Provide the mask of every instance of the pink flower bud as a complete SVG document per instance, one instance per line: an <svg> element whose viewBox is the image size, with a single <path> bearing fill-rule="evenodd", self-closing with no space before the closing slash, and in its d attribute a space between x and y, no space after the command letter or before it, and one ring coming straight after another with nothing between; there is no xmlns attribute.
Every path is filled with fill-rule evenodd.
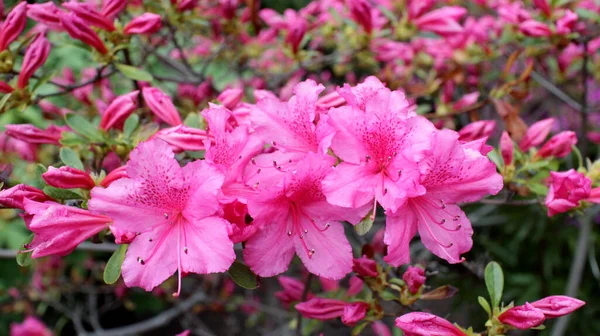
<svg viewBox="0 0 600 336"><path fill-rule="evenodd" d="M365 256L360 257L362 258L357 258L353 259L353 265L352 270L357 274L363 277L377 277L378 273L377 268L377 263L373 260L370 259Z"/></svg>
<svg viewBox="0 0 600 336"><path fill-rule="evenodd" d="M127 173L126 166L122 166L113 170L104 178L100 184L100 186L107 188L110 184L119 179L126 177L128 177Z"/></svg>
<svg viewBox="0 0 600 336"><path fill-rule="evenodd" d="M177 3L177 11L182 12L194 9L198 4L198 0L177 0L171 3Z"/></svg>
<svg viewBox="0 0 600 336"><path fill-rule="evenodd" d="M341 318L343 323L350 326L354 326L354 325L365 317L370 304L363 302L356 302L354 303L348 304L344 306L342 318Z"/></svg>
<svg viewBox="0 0 600 336"><path fill-rule="evenodd" d="M546 318L554 318L569 314L583 306L585 302L581 300L573 298L566 296L558 295L556 296L550 296L534 302L530 304L543 312Z"/></svg>
<svg viewBox="0 0 600 336"><path fill-rule="evenodd" d="M160 15L152 13L145 13L133 19L125 26L124 31L125 34L152 34L158 31L162 26L161 19Z"/></svg>
<svg viewBox="0 0 600 336"><path fill-rule="evenodd" d="M46 2L39 4L32 4L28 5L27 12L27 16L31 19L37 22L45 25L55 30L64 30L60 23L60 18L59 20L58 14L61 10L52 2Z"/></svg>
<svg viewBox="0 0 600 336"><path fill-rule="evenodd" d="M21 324L15 323L11 323L10 330L10 336L52 336L53 334L41 321L36 318L32 316L28 316Z"/></svg>
<svg viewBox="0 0 600 336"><path fill-rule="evenodd" d="M542 146L536 155L543 158L551 157L562 158L568 155L572 150L572 146L577 145L577 137L574 131L564 131L555 135Z"/></svg>
<svg viewBox="0 0 600 336"><path fill-rule="evenodd" d="M27 48L20 73L18 78L18 82L17 86L21 89L27 86L30 78L35 72L38 69L44 64L50 52L51 45L49 41L43 36L38 36L32 44Z"/></svg>
<svg viewBox="0 0 600 336"><path fill-rule="evenodd" d="M453 110L457 111L468 107L476 103L479 97L479 92L471 92L473 93L466 94L453 104Z"/></svg>
<svg viewBox="0 0 600 336"><path fill-rule="evenodd" d="M143 97L151 111L160 119L168 124L172 126L176 126L182 124L179 114L172 101L170 97L160 90L156 88L147 87L142 90Z"/></svg>
<svg viewBox="0 0 600 336"><path fill-rule="evenodd" d="M414 20L413 22L419 29L419 30L432 32L444 37L449 37L461 33L465 30L458 21L462 17L468 12L465 8L457 6L446 6L429 12Z"/></svg>
<svg viewBox="0 0 600 336"><path fill-rule="evenodd" d="M123 125L126 120L135 110L137 106L139 91L133 91L133 92L120 96L113 100L103 113L100 126L103 130L108 130L112 128L122 129Z"/></svg>
<svg viewBox="0 0 600 336"><path fill-rule="evenodd" d="M73 13L68 13L68 14L60 12L58 15L62 26L71 37L77 39L90 46L94 48L102 54L106 54L108 51L105 46L103 42L95 31L90 28L85 22Z"/></svg>
<svg viewBox="0 0 600 336"><path fill-rule="evenodd" d="M123 230L118 228L113 225L110 225L109 228L111 232L115 238L115 243L118 244L130 244L134 239L137 235L135 232Z"/></svg>
<svg viewBox="0 0 600 336"><path fill-rule="evenodd" d="M552 16L551 15L551 9L549 4L547 0L533 0L534 5L538 8L548 17Z"/></svg>
<svg viewBox="0 0 600 336"><path fill-rule="evenodd" d="M34 187L27 185L23 184L19 184L11 188L0 191L0 206L2 207L20 209L22 210L24 207L23 203L25 199L34 200L34 201L43 202L51 200L43 191Z"/></svg>
<svg viewBox="0 0 600 336"><path fill-rule="evenodd" d="M350 296L354 296L361 292L364 285L364 281L358 277L354 276L350 278L347 293Z"/></svg>
<svg viewBox="0 0 600 336"><path fill-rule="evenodd" d="M14 87L13 89L10 85L3 81L0 81L0 92L5 93L10 93L14 91Z"/></svg>
<svg viewBox="0 0 600 336"><path fill-rule="evenodd" d="M395 321L396 326L401 329L405 334L413 336L466 336L466 334L448 321L432 314L420 312L412 312L398 317Z"/></svg>
<svg viewBox="0 0 600 336"><path fill-rule="evenodd" d="M547 37L552 35L550 28L545 24L541 22L533 20L527 20L519 24L519 29L524 35L532 37Z"/></svg>
<svg viewBox="0 0 600 336"><path fill-rule="evenodd" d="M414 19L422 15L430 9L434 5L435 1L433 0L422 0L418 1L408 1L408 15L410 19Z"/></svg>
<svg viewBox="0 0 600 336"><path fill-rule="evenodd" d="M382 321L375 321L372 325L373 334L376 336L392 336L392 333L386 324Z"/></svg>
<svg viewBox="0 0 600 336"><path fill-rule="evenodd" d="M292 302L301 302L304 289L304 283L297 279L291 277L285 276L279 276L277 279L283 290L275 293L275 295L281 302L285 307L289 306ZM307 299L311 299L314 295L309 292L307 294Z"/></svg>
<svg viewBox="0 0 600 336"><path fill-rule="evenodd" d="M100 28L105 30L111 32L115 30L115 26L113 25L112 20L107 19L106 17L96 10L92 4L73 1L62 3L62 6L68 9L82 19L87 25Z"/></svg>
<svg viewBox="0 0 600 336"><path fill-rule="evenodd" d="M114 19L127 5L127 1L121 0L104 0L103 5L101 10L101 14L109 20L114 20Z"/></svg>
<svg viewBox="0 0 600 336"><path fill-rule="evenodd" d="M406 272L403 274L402 278L408 287L409 292L415 295L424 284L426 279L425 272L422 268L418 267L409 266Z"/></svg>
<svg viewBox="0 0 600 336"><path fill-rule="evenodd" d="M232 110L239 104L243 97L244 93L244 89L231 88L233 89L227 89L222 92L216 99L223 104L223 106L230 110Z"/></svg>
<svg viewBox="0 0 600 336"><path fill-rule="evenodd" d="M288 8L284 13L287 29L288 31L286 37L285 42L291 46L294 54L298 52L300 44L301 43L308 28L308 24L305 18L295 11Z"/></svg>
<svg viewBox="0 0 600 336"><path fill-rule="evenodd" d="M33 242L26 248L33 250L32 258L37 258L52 255L64 256L70 253L82 242L106 228L112 223L112 219L106 216L94 214L86 210L74 207L51 202L41 203L25 199L24 203L24 207L28 217L26 224L29 230L33 232L35 236Z"/></svg>
<svg viewBox="0 0 600 336"><path fill-rule="evenodd" d="M591 180L583 174L572 169L565 172L550 172L550 187L545 202L545 204L548 209L548 216L550 217L556 214L565 212L578 206L579 201L587 199L590 195L591 189Z"/></svg>
<svg viewBox="0 0 600 336"><path fill-rule="evenodd" d="M493 120L482 120L480 121L473 122L463 127L459 132L459 140L464 142L468 142L480 139L485 137L489 137L494 131L497 123Z"/></svg>
<svg viewBox="0 0 600 336"><path fill-rule="evenodd" d="M330 108L339 107L345 105L346 103L345 99L336 91L333 91L324 95L317 100L316 104L316 108L322 113L327 113Z"/></svg>
<svg viewBox="0 0 600 336"><path fill-rule="evenodd" d="M26 14L27 10L27 2L23 1L13 8L7 16L5 20L0 27L0 51L7 49L10 43L14 41L21 33L25 27L27 18Z"/></svg>
<svg viewBox="0 0 600 336"><path fill-rule="evenodd" d="M520 306L516 306L506 311L498 316L498 320L504 324L510 325L518 329L525 330L540 326L544 322L545 318L544 314L542 310L536 308L529 303L525 303L525 305Z"/></svg>
<svg viewBox="0 0 600 336"><path fill-rule="evenodd" d="M333 319L344 315L344 308L347 303L341 300L325 298L313 297L313 298L305 302L297 304L295 307L305 318L310 318L314 319L323 320Z"/></svg>
<svg viewBox="0 0 600 336"><path fill-rule="evenodd" d="M526 151L533 147L540 145L544 141L548 135L554 123L554 118L548 118L537 122L531 125L526 132L526 133L519 143L519 147L522 151Z"/></svg>
<svg viewBox="0 0 600 336"><path fill-rule="evenodd" d="M57 168L50 166L47 172L43 173L42 177L47 184L54 187L66 189L75 188L91 189L95 187L95 183L88 173L78 169L67 166Z"/></svg>
<svg viewBox="0 0 600 336"><path fill-rule="evenodd" d="M51 125L45 130L42 130L30 124L5 124L6 134L10 136L31 144L47 144L60 145L59 141L62 136L63 128Z"/></svg>
<svg viewBox="0 0 600 336"><path fill-rule="evenodd" d="M351 16L357 23L361 25L367 34L371 34L373 27L373 23L372 6L369 1L365 0L347 0L350 11Z"/></svg>
<svg viewBox="0 0 600 336"><path fill-rule="evenodd" d="M514 146L511 138L507 132L503 130L503 132L500 139L500 144L499 144L501 155L504 161L505 165L509 165L512 163L513 159Z"/></svg>
<svg viewBox="0 0 600 336"><path fill-rule="evenodd" d="M173 127L161 130L152 136L151 138L157 137L163 140L169 144L174 152L191 151L205 150L205 142L208 137L207 131L181 125Z"/></svg>
<svg viewBox="0 0 600 336"><path fill-rule="evenodd" d="M326 292L337 291L340 287L339 280L335 280L322 277L319 277L319 281L321 285L322 290Z"/></svg>
<svg viewBox="0 0 600 336"><path fill-rule="evenodd" d="M568 34L572 32L577 22L578 18L577 14L567 9L564 16L557 20L556 25L556 32L559 34Z"/></svg>

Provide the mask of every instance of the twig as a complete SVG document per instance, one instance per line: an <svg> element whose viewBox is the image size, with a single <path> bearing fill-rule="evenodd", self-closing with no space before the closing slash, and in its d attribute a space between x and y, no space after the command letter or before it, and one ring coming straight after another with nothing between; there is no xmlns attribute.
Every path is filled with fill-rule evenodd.
<svg viewBox="0 0 600 336"><path fill-rule="evenodd" d="M207 296L203 291L200 291L195 293L185 300L166 311L154 317L141 322L132 324L124 327L118 328L108 329L94 333L88 334L86 335L107 336L116 336L141 334L165 325L178 316L184 313L190 309L196 304L205 300Z"/></svg>
<svg viewBox="0 0 600 336"><path fill-rule="evenodd" d="M537 199L513 200L495 199L484 199L477 202L482 204L501 205L523 206L538 204L541 202Z"/></svg>
<svg viewBox="0 0 600 336"><path fill-rule="evenodd" d="M90 292L88 295L88 305L89 319L91 324L94 331L102 331L103 329L100 323L99 319L99 315L97 307L98 305L98 296L96 292Z"/></svg>
<svg viewBox="0 0 600 336"><path fill-rule="evenodd" d="M107 66L102 66L96 70L97 72L95 77L87 81L74 85L64 86L64 90L51 93L43 95L39 95L37 100L43 99L56 96L59 96L94 83L99 80L103 78L109 77L116 73L116 70L107 71L106 75L101 73L106 69Z"/></svg>
<svg viewBox="0 0 600 336"><path fill-rule="evenodd" d="M81 251L100 252L113 252L117 249L118 245L117 244L109 243L96 244L89 242L82 242L76 249ZM18 250L0 249L0 259L7 259L14 258L18 255Z"/></svg>
<svg viewBox="0 0 600 336"><path fill-rule="evenodd" d="M574 109L578 111L582 111L582 105L563 91L552 83L539 74L535 71L531 71L531 76L535 81L558 98Z"/></svg>
<svg viewBox="0 0 600 336"><path fill-rule="evenodd" d="M309 272L307 279L306 279L302 296L301 302L305 302L307 298L308 293L310 289L313 276L313 274ZM302 334L302 322L303 318L302 314L298 311L297 317L296 336L301 336Z"/></svg>

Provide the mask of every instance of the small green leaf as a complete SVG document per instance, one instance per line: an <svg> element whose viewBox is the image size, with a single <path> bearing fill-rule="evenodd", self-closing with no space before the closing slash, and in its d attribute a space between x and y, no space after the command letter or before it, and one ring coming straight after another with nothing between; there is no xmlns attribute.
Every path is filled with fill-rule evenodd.
<svg viewBox="0 0 600 336"><path fill-rule="evenodd" d="M122 244L115 250L109 259L104 270L103 279L106 284L114 284L119 278L121 274L121 267L124 260L128 245L126 244Z"/></svg>
<svg viewBox="0 0 600 336"><path fill-rule="evenodd" d="M62 189L49 186L47 186L43 188L44 193L49 196L55 199L64 200L68 200L83 199L85 198L81 195L71 190L67 189Z"/></svg>
<svg viewBox="0 0 600 336"><path fill-rule="evenodd" d="M7 93L9 94L4 94L4 95L0 101L0 110L2 110L10 98L12 94L13 93Z"/></svg>
<svg viewBox="0 0 600 336"><path fill-rule="evenodd" d="M398 296L395 294L391 292L386 290L379 293L380 298L385 301L394 301L398 299Z"/></svg>
<svg viewBox="0 0 600 336"><path fill-rule="evenodd" d="M372 212L369 212L358 224L354 226L355 231L360 235L362 236L369 232L373 225L374 221L373 215L372 217Z"/></svg>
<svg viewBox="0 0 600 336"><path fill-rule="evenodd" d="M39 78L31 90L31 92L35 92L44 84L45 84L56 75L59 71L60 70L56 70L54 71L50 71L46 72L43 76Z"/></svg>
<svg viewBox="0 0 600 336"><path fill-rule="evenodd" d="M497 149L494 149L487 154L487 155L490 160L499 168L501 168L505 165L504 164L503 160Z"/></svg>
<svg viewBox="0 0 600 336"><path fill-rule="evenodd" d="M42 189L47 185L41 175L45 173L48 169L42 164L37 164L35 167L35 174L34 178L32 182L32 186L39 189Z"/></svg>
<svg viewBox="0 0 600 336"><path fill-rule="evenodd" d="M146 71L126 64L117 63L115 64L117 68L122 74L131 79L140 81L151 82L153 81L153 76Z"/></svg>
<svg viewBox="0 0 600 336"><path fill-rule="evenodd" d="M600 23L600 16L599 14L584 8L578 8L575 10L578 16L579 17L587 20L591 20L597 22L595 23Z"/></svg>
<svg viewBox="0 0 600 336"><path fill-rule="evenodd" d="M363 321L352 329L351 335L354 336L360 335L365 327L369 325L371 323L368 321Z"/></svg>
<svg viewBox="0 0 600 336"><path fill-rule="evenodd" d="M85 145L89 143L89 141L76 133L72 132L62 132L62 137L60 141L61 145L66 146L74 146Z"/></svg>
<svg viewBox="0 0 600 336"><path fill-rule="evenodd" d="M67 124L76 132L82 136L94 142L104 142L104 137L100 131L91 123L83 117L79 115L73 114L68 114L65 119Z"/></svg>
<svg viewBox="0 0 600 336"><path fill-rule="evenodd" d="M28 252L23 252L21 251L27 250L26 246L32 242L34 237L34 233L30 234L28 238L23 242L22 247L17 254L16 259L18 265L22 267L26 267L31 265L32 264L32 260L31 256L33 252L34 251Z"/></svg>
<svg viewBox="0 0 600 336"><path fill-rule="evenodd" d="M201 122L200 117L198 113L189 113L186 117L184 121L184 125L194 128L201 128Z"/></svg>
<svg viewBox="0 0 600 336"><path fill-rule="evenodd" d="M247 289L256 289L259 285L258 280L258 276L252 272L248 266L235 260L229 269L228 272L233 281L241 287Z"/></svg>
<svg viewBox="0 0 600 336"><path fill-rule="evenodd" d="M131 114L127 119L124 124L123 130L123 134L125 138L130 138L133 133L137 128L139 124L139 116L136 114Z"/></svg>
<svg viewBox="0 0 600 336"><path fill-rule="evenodd" d="M504 283L504 278L502 269L497 262L489 262L485 269L485 281L488 292L490 296L492 305L494 308L498 307L501 301Z"/></svg>
<svg viewBox="0 0 600 336"><path fill-rule="evenodd" d="M78 155L75 151L70 148L66 147L62 147L60 150L59 156L60 156L62 162L68 166L72 167L77 169L84 170L84 166Z"/></svg>
<svg viewBox="0 0 600 336"><path fill-rule="evenodd" d="M529 183L527 183L527 187L534 193L538 195L547 195L548 191L549 191L548 187L540 183L532 181L529 181Z"/></svg>
<svg viewBox="0 0 600 336"><path fill-rule="evenodd" d="M489 304L486 299L480 296L478 298L479 305L480 304L484 310L488 313L488 316L491 316L491 308Z"/></svg>

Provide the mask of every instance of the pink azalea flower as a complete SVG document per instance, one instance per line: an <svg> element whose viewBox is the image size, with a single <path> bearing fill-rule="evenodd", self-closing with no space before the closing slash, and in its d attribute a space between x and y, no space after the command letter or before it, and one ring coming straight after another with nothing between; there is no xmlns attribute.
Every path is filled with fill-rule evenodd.
<svg viewBox="0 0 600 336"><path fill-rule="evenodd" d="M497 123L493 120L481 120L479 121L473 122L464 127L458 132L459 136L459 140L467 142L476 140L480 139L484 137L489 137L494 131Z"/></svg>
<svg viewBox="0 0 600 336"><path fill-rule="evenodd" d="M365 302L353 302L355 303L346 304L344 307L343 314L341 319L343 323L349 326L353 326L365 317L369 307L369 304Z"/></svg>
<svg viewBox="0 0 600 336"><path fill-rule="evenodd" d="M540 326L545 320L545 316L542 310L536 308L529 303L525 303L525 305L512 307L498 316L498 320L503 323L514 327L518 329L525 330Z"/></svg>
<svg viewBox="0 0 600 336"><path fill-rule="evenodd" d="M567 34L571 33L574 29L578 19L578 15L570 10L566 10L564 16L557 20L556 25L556 32L559 34Z"/></svg>
<svg viewBox="0 0 600 336"><path fill-rule="evenodd" d="M377 277L378 273L377 264L374 260L370 259L363 255L361 258L355 258L353 261L353 266L352 270L358 275L364 277Z"/></svg>
<svg viewBox="0 0 600 336"><path fill-rule="evenodd" d="M459 144L457 132L444 130L436 133L432 144L433 152L420 163L421 175L419 183L423 185L427 191L424 195L410 198L403 207L395 213L388 212L384 241L388 246L388 255L383 259L390 264L396 266L410 262L409 242L418 230L423 244L433 253L451 263L458 263L462 261L460 255L471 250L473 232L470 221L456 203L475 201L488 194L496 194L503 188L503 179L496 171L495 165L476 148L471 147L473 143Z"/></svg>
<svg viewBox="0 0 600 336"><path fill-rule="evenodd" d="M44 323L35 317L31 316L27 316L22 323L11 323L10 332L10 336L52 336L53 334Z"/></svg>
<svg viewBox="0 0 600 336"><path fill-rule="evenodd" d="M94 214L89 211L48 201L43 203L25 199L23 203L26 214L24 218L28 229L34 233L34 240L24 248L33 251L32 258L37 258L52 255L64 256L70 253L82 242L94 235L107 228L112 221L108 216Z"/></svg>
<svg viewBox="0 0 600 336"><path fill-rule="evenodd" d="M455 35L463 32L463 28L458 21L462 17L468 12L465 8L457 6L446 6L427 13L413 20L414 24L422 31L429 31L445 37Z"/></svg>
<svg viewBox="0 0 600 336"><path fill-rule="evenodd" d="M359 222L367 209L349 209L329 204L321 189L321 182L325 175L329 173L335 160L329 156L324 157L315 153L310 153L298 163L297 169L286 172L284 177L273 187L267 188L248 201L248 209L254 220L254 224L259 226L260 230L247 241L244 251L245 261L256 274L267 277L276 275L286 270L293 256L297 254L311 273L330 279L340 279L352 270L352 251L340 220L347 220L352 223Z"/></svg>
<svg viewBox="0 0 600 336"><path fill-rule="evenodd" d="M550 172L550 187L545 202L545 204L548 209L548 216L551 217L559 213L562 213L578 206L580 201L587 199L590 195L591 189L591 180L583 174L572 169L565 172Z"/></svg>
<svg viewBox="0 0 600 336"><path fill-rule="evenodd" d="M372 76L362 84L354 88L347 87L340 89L340 93L350 105L332 109L328 113L329 123L336 131L331 143L331 147L335 154L343 160L323 182L323 189L329 202L335 205L347 207L360 207L370 203L375 207L378 202L387 210L396 211L404 202L407 196L423 194L425 190L418 182L417 162L421 160L430 146L430 140L435 128L429 121L421 117L416 117L403 93L399 91L391 91Z"/></svg>
<svg viewBox="0 0 600 336"><path fill-rule="evenodd" d="M431 314L422 312L412 312L398 317L395 321L396 326L401 329L408 336L465 336L467 335L447 320Z"/></svg>
<svg viewBox="0 0 600 336"><path fill-rule="evenodd" d="M562 158L568 155L572 151L572 147L577 144L577 135L572 131L564 131L555 135L546 142L535 155L544 158L551 157Z"/></svg>
<svg viewBox="0 0 600 336"><path fill-rule="evenodd" d="M519 147L522 151L526 151L533 147L537 146L544 142L551 130L553 126L554 122L554 118L548 118L537 122L531 125L527 130L525 134L519 143Z"/></svg>
<svg viewBox="0 0 600 336"><path fill-rule="evenodd" d="M12 208L24 210L24 200L31 200L39 202L44 202L52 199L46 195L45 195L43 191L37 188L27 185L23 184L19 184L7 189L0 191L0 207Z"/></svg>
<svg viewBox="0 0 600 336"><path fill-rule="evenodd" d="M541 22L533 20L528 20L519 24L519 28L522 33L527 36L534 37L547 37L553 34L550 29L546 24Z"/></svg>
<svg viewBox="0 0 600 336"><path fill-rule="evenodd" d="M583 306L585 302L572 297L560 295L550 296L536 301L531 303L532 306L542 311L546 318L554 318L562 316L569 314Z"/></svg>
<svg viewBox="0 0 600 336"><path fill-rule="evenodd" d="M97 187L92 190L89 205L90 210L112 216L115 228L139 233L129 247L122 268L123 278L127 286L138 286L150 291L169 277L177 270L179 279L178 291L173 296L179 296L182 273L206 274L226 271L235 259L233 245L228 236L228 222L216 215L220 209L217 196L224 179L223 174L213 165L203 161L196 161L180 167L167 143L161 140L155 139L141 144L130 153L130 160L127 164L127 176L114 182L106 189Z"/></svg>
<svg viewBox="0 0 600 336"><path fill-rule="evenodd" d="M48 57L50 52L51 46L50 42L43 36L38 36L32 44L28 47L23 60L23 64L19 75L17 87L21 89L27 87L29 80L36 70L40 68L45 62Z"/></svg>

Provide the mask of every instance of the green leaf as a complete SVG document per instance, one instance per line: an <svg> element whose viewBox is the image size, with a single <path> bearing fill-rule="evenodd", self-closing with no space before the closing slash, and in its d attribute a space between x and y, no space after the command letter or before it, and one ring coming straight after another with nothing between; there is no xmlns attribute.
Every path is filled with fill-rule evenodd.
<svg viewBox="0 0 600 336"><path fill-rule="evenodd" d="M10 98L12 94L13 93L8 93L3 95L2 99L0 99L0 110L2 110Z"/></svg>
<svg viewBox="0 0 600 336"><path fill-rule="evenodd" d="M184 125L194 128L201 128L201 122L200 117L198 113L189 113L186 117L184 121Z"/></svg>
<svg viewBox="0 0 600 336"><path fill-rule="evenodd" d="M492 311L490 306L486 299L480 296L478 298L479 305L480 304L484 310L488 313L488 316L491 316L491 311Z"/></svg>
<svg viewBox="0 0 600 336"><path fill-rule="evenodd" d="M540 195L547 195L548 191L548 187L541 183L536 182L532 181L530 181L527 183L527 187L534 193Z"/></svg>
<svg viewBox="0 0 600 336"><path fill-rule="evenodd" d="M372 212L369 212L358 224L354 226L355 231L360 235L362 236L369 232L373 225L374 221L374 216L372 216Z"/></svg>
<svg viewBox="0 0 600 336"><path fill-rule="evenodd" d="M35 175L33 180L32 181L32 186L39 189L42 189L47 185L41 175L45 173L48 169L42 164L37 164L34 169L35 169Z"/></svg>
<svg viewBox="0 0 600 336"><path fill-rule="evenodd" d="M117 68L122 74L131 79L140 81L151 82L153 81L153 76L146 71L126 64L117 63L115 64Z"/></svg>
<svg viewBox="0 0 600 336"><path fill-rule="evenodd" d="M259 285L258 280L258 276L252 272L248 266L235 260L229 269L228 272L233 281L241 287L247 289L256 289Z"/></svg>
<svg viewBox="0 0 600 336"><path fill-rule="evenodd" d="M22 267L26 267L31 265L32 264L32 260L31 256L33 252L34 251L30 252L22 253L21 251L27 250L26 245L31 243L33 240L34 236L33 232L32 234L30 234L28 238L23 242L22 247L17 254L16 259L18 265Z"/></svg>
<svg viewBox="0 0 600 336"><path fill-rule="evenodd" d="M124 124L123 130L123 134L125 138L130 138L133 133L137 128L139 124L139 116L136 114L132 114L132 115L128 117Z"/></svg>
<svg viewBox="0 0 600 336"><path fill-rule="evenodd" d="M589 20L595 21L596 23L600 23L600 16L599 14L584 8L578 8L575 10L578 16L578 17Z"/></svg>
<svg viewBox="0 0 600 336"><path fill-rule="evenodd" d="M75 151L70 148L66 147L62 147L59 154L61 161L68 166L72 167L77 169L84 170L84 166L78 155Z"/></svg>
<svg viewBox="0 0 600 336"><path fill-rule="evenodd" d="M371 323L368 321L363 321L352 329L351 335L354 336L360 335L365 327L369 325Z"/></svg>
<svg viewBox="0 0 600 336"><path fill-rule="evenodd" d="M497 149L494 149L487 154L487 155L490 160L499 168L501 168L505 165L504 164L503 160Z"/></svg>
<svg viewBox="0 0 600 336"><path fill-rule="evenodd" d="M60 141L61 145L66 146L74 146L85 145L89 143L88 140L82 137L76 133L70 132L62 132L62 137Z"/></svg>
<svg viewBox="0 0 600 336"><path fill-rule="evenodd" d="M50 71L46 72L43 76L39 78L31 90L31 92L36 92L42 85L47 83L51 79L60 71L58 70L54 70L56 71Z"/></svg>
<svg viewBox="0 0 600 336"><path fill-rule="evenodd" d="M71 190L67 189L62 189L49 186L47 186L43 188L44 193L49 196L55 199L64 200L70 200L83 199L85 198L81 195Z"/></svg>
<svg viewBox="0 0 600 336"><path fill-rule="evenodd" d="M485 269L485 281L488 292L490 296L492 305L494 308L499 306L500 302L501 302L504 283L504 278L502 269L497 262L489 262Z"/></svg>
<svg viewBox="0 0 600 336"><path fill-rule="evenodd" d="M79 115L73 114L68 114L65 119L67 124L77 133L93 142L104 142L104 137L100 131L91 123L83 117Z"/></svg>
<svg viewBox="0 0 600 336"><path fill-rule="evenodd" d="M398 299L398 296L395 294L387 290L386 290L379 293L380 298L385 301L394 301Z"/></svg>
<svg viewBox="0 0 600 336"><path fill-rule="evenodd" d="M103 279L106 284L114 284L119 278L121 274L121 267L127 250L128 244L122 244L115 250L109 259L104 270Z"/></svg>

